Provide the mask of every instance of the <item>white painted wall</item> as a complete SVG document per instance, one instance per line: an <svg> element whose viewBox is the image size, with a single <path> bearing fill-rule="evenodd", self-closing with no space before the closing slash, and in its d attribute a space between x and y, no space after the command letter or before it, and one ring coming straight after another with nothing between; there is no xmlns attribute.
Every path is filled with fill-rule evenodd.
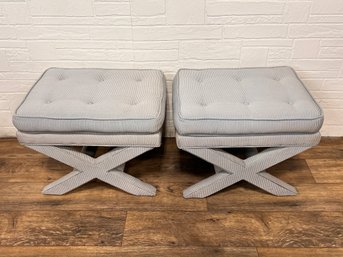
<svg viewBox="0 0 343 257"><path fill-rule="evenodd" d="M46 68L53 66L64 67L146 68L162 69L167 76L169 96L167 129L167 135L172 136L174 132L171 119L170 104L171 81L177 69L184 67L191 68L289 65L295 68L307 86L325 110L325 124L322 130L323 135L343 137L343 0L155 0L16 0L10 1L0 0L0 136L15 136L15 131L11 122L12 113L34 82Z"/></svg>

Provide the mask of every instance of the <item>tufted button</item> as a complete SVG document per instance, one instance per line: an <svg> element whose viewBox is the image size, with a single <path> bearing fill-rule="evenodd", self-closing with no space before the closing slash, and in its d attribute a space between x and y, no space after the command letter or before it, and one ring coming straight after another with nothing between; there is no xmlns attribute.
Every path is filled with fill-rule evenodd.
<svg viewBox="0 0 343 257"><path fill-rule="evenodd" d="M47 104L49 104L53 101L49 100L46 100L45 103Z"/></svg>
<svg viewBox="0 0 343 257"><path fill-rule="evenodd" d="M250 103L246 101L244 101L243 104L246 105L250 105Z"/></svg>
<svg viewBox="0 0 343 257"><path fill-rule="evenodd" d="M94 104L94 102L90 101L88 101L87 104L90 105Z"/></svg>
<svg viewBox="0 0 343 257"><path fill-rule="evenodd" d="M141 82L143 80L140 78L136 78L137 83L138 82Z"/></svg>
<svg viewBox="0 0 343 257"><path fill-rule="evenodd" d="M65 80L65 76L62 74L61 74L58 76L58 80L63 81L61 80Z"/></svg>
<svg viewBox="0 0 343 257"><path fill-rule="evenodd" d="M204 102L200 102L199 105L204 107L208 105Z"/></svg>
<svg viewBox="0 0 343 257"><path fill-rule="evenodd" d="M196 79L198 83L202 83L203 81L203 79L199 77L199 78Z"/></svg>
<svg viewBox="0 0 343 257"><path fill-rule="evenodd" d="M280 81L280 78L276 77L274 78L273 79L273 80L278 81Z"/></svg>
<svg viewBox="0 0 343 257"><path fill-rule="evenodd" d="M289 106L290 105L293 105L293 102L292 101L288 101Z"/></svg>
<svg viewBox="0 0 343 257"><path fill-rule="evenodd" d="M239 77L236 77L235 80L239 82L243 80Z"/></svg>

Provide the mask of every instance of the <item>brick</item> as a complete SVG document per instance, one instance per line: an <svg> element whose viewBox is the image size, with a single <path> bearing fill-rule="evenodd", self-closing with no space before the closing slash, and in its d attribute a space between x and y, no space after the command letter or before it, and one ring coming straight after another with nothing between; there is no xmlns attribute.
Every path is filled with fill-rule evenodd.
<svg viewBox="0 0 343 257"><path fill-rule="evenodd" d="M29 80L0 80L0 93L11 93L28 92L28 91L32 86L34 82L35 81Z"/></svg>
<svg viewBox="0 0 343 257"><path fill-rule="evenodd" d="M57 49L71 49L69 50L76 49L116 49L117 47L117 42L112 41L108 40L109 41L91 40L87 41L83 40L84 41L78 40L70 40L66 41L64 40L61 40L57 41L50 41L49 43L55 47ZM31 43L46 44L44 41L31 41ZM30 46L30 41L29 44Z"/></svg>
<svg viewBox="0 0 343 257"><path fill-rule="evenodd" d="M240 55L240 43L236 41L228 41L230 42L222 41L212 41L190 42L185 41L180 43L180 59L188 59L209 60L213 60L217 59L221 60L230 59L239 59Z"/></svg>
<svg viewBox="0 0 343 257"><path fill-rule="evenodd" d="M10 69L9 65L8 56L7 56L5 51L1 50L0 51L0 71L9 71Z"/></svg>
<svg viewBox="0 0 343 257"><path fill-rule="evenodd" d="M89 39L89 28L82 26L17 26L18 38L23 39Z"/></svg>
<svg viewBox="0 0 343 257"><path fill-rule="evenodd" d="M1 126L8 127L13 126L12 121L12 116L11 112L7 110L7 112L5 109L4 111L0 111L0 122Z"/></svg>
<svg viewBox="0 0 343 257"><path fill-rule="evenodd" d="M145 1L139 0L133 0L131 1L132 15L141 16L150 16L163 14L165 11L165 1L163 0L143 0Z"/></svg>
<svg viewBox="0 0 343 257"><path fill-rule="evenodd" d="M319 58L339 58L343 59L343 47L322 47L319 53Z"/></svg>
<svg viewBox="0 0 343 257"><path fill-rule="evenodd" d="M306 87L307 88L311 91L320 90L322 88L324 81L325 80L319 79L304 79L302 80L304 84Z"/></svg>
<svg viewBox="0 0 343 257"><path fill-rule="evenodd" d="M178 51L176 50L135 50L134 53L134 60L137 61L166 61L171 60L171 61L179 59L178 58Z"/></svg>
<svg viewBox="0 0 343 257"><path fill-rule="evenodd" d="M248 48L244 47L241 51L241 66L244 67L254 67L265 66L268 54L268 49L266 48Z"/></svg>
<svg viewBox="0 0 343 257"><path fill-rule="evenodd" d="M341 0L313 0L311 12L315 14L343 14L343 5Z"/></svg>
<svg viewBox="0 0 343 257"><path fill-rule="evenodd" d="M343 120L342 109L324 109L324 115L326 122L327 125L339 125L341 126L343 124Z"/></svg>
<svg viewBox="0 0 343 257"><path fill-rule="evenodd" d="M125 3L97 3L94 5L95 9L95 14L98 16L103 16L122 15L130 15L130 5L131 4L123 2Z"/></svg>
<svg viewBox="0 0 343 257"><path fill-rule="evenodd" d="M94 23L94 19L90 17L45 17L33 16L31 20L33 25L93 25Z"/></svg>
<svg viewBox="0 0 343 257"><path fill-rule="evenodd" d="M341 64L342 64L341 60L327 60L315 59L313 60L293 60L292 63L295 67L299 67L300 70L305 71L320 71L324 70L326 71L333 70L337 71L341 68Z"/></svg>
<svg viewBox="0 0 343 257"><path fill-rule="evenodd" d="M6 99L0 99L0 113L1 115L1 111L8 110L9 110L9 101Z"/></svg>
<svg viewBox="0 0 343 257"><path fill-rule="evenodd" d="M311 25L313 24L305 25L295 24L289 26L289 37L292 38L330 38L328 37L335 38L339 38L343 37L343 24L337 25Z"/></svg>
<svg viewBox="0 0 343 257"><path fill-rule="evenodd" d="M204 24L205 10L205 0L186 0L188 1L180 0L166 0L166 12L167 24Z"/></svg>
<svg viewBox="0 0 343 257"><path fill-rule="evenodd" d="M9 62L16 61L21 61L30 60L30 56L28 50L26 49L17 48L15 49L7 49L6 51L8 59Z"/></svg>
<svg viewBox="0 0 343 257"><path fill-rule="evenodd" d="M291 57L292 53L292 52L291 48L279 47L273 47L269 49L268 56L269 59L287 59Z"/></svg>
<svg viewBox="0 0 343 257"><path fill-rule="evenodd" d="M159 16L153 16L149 17L145 16L133 16L132 19L132 24L135 25L164 25L166 22L166 17L163 15Z"/></svg>
<svg viewBox="0 0 343 257"><path fill-rule="evenodd" d="M179 48L179 42L175 41L156 41L158 42L152 41L147 41L149 42L141 41L134 41L132 47L134 48L132 49L149 50L163 50L174 49L178 50ZM123 44L127 46L127 43Z"/></svg>
<svg viewBox="0 0 343 257"><path fill-rule="evenodd" d="M132 36L131 28L129 27L121 27L115 26L117 27L101 26L94 26L90 28L90 38L95 39L107 39L114 40L112 39L127 40L131 40Z"/></svg>
<svg viewBox="0 0 343 257"><path fill-rule="evenodd" d="M226 26L224 29L224 33L223 31L224 38L245 38L249 39L260 38L279 38L286 37L287 33L287 25L238 25L236 26Z"/></svg>
<svg viewBox="0 0 343 257"><path fill-rule="evenodd" d="M15 137L16 135L16 130L13 126L11 127L0 127L0 133L1 137L5 138L10 137Z"/></svg>
<svg viewBox="0 0 343 257"><path fill-rule="evenodd" d="M256 15L244 16L238 15L240 16L206 16L206 23L209 24L221 24L225 25L246 24L260 24L258 23L267 24L273 24L282 23L284 18L280 15Z"/></svg>
<svg viewBox="0 0 343 257"><path fill-rule="evenodd" d="M242 45L245 46L271 46L275 47L288 46L293 46L293 40L289 39L251 39L253 40L245 39L247 40L243 40Z"/></svg>
<svg viewBox="0 0 343 257"><path fill-rule="evenodd" d="M31 22L31 17L28 6L26 3L8 3L10 4L5 4L3 7L6 18L9 24L30 24Z"/></svg>
<svg viewBox="0 0 343 257"><path fill-rule="evenodd" d="M220 26L173 26L161 27L133 27L133 34L134 40L169 40L190 39L217 39L221 38L222 30Z"/></svg>
<svg viewBox="0 0 343 257"><path fill-rule="evenodd" d="M242 2L236 1L218 1L210 0L207 4L207 14L217 16L222 15L226 16L233 15L256 14L283 14L284 3L280 2L262 1L259 2L255 1L246 1Z"/></svg>
<svg viewBox="0 0 343 257"><path fill-rule="evenodd" d="M318 57L318 55L320 48L320 40L302 39L296 39L294 43L293 54L293 58L299 59L298 58L303 59L314 58Z"/></svg>
<svg viewBox="0 0 343 257"><path fill-rule="evenodd" d="M0 48L25 48L26 46L26 45L25 41L21 40L0 40Z"/></svg>
<svg viewBox="0 0 343 257"><path fill-rule="evenodd" d="M336 126L332 125L328 125L324 124L322 129L321 130L321 134L324 136L328 136L335 137L340 136L342 135L343 127L343 126L339 125Z"/></svg>
<svg viewBox="0 0 343 257"><path fill-rule="evenodd" d="M103 25L118 26L116 25L123 26L131 26L132 22L132 20L130 16L103 16L101 17L96 17L95 16L93 24L94 23L97 25Z"/></svg>
<svg viewBox="0 0 343 257"><path fill-rule="evenodd" d="M338 80L334 79L336 80L327 80L324 82L322 90L335 91L343 91L343 79L336 79ZM342 100L343 102L343 99Z"/></svg>
<svg viewBox="0 0 343 257"><path fill-rule="evenodd" d="M310 12L311 4L310 2L288 2L286 5L286 7L284 15L284 22L290 22L288 23L295 22L306 22L308 18Z"/></svg>
<svg viewBox="0 0 343 257"><path fill-rule="evenodd" d="M15 39L16 37L16 29L15 27L7 26L0 26L0 39Z"/></svg>
<svg viewBox="0 0 343 257"><path fill-rule="evenodd" d="M57 0L59 1L51 0L30 0L31 8L31 14L34 16L90 16L93 14L92 7L92 0L74 0L73 1L67 0Z"/></svg>
<svg viewBox="0 0 343 257"><path fill-rule="evenodd" d="M308 19L308 23L342 23L343 21L343 16L341 15L311 15Z"/></svg>

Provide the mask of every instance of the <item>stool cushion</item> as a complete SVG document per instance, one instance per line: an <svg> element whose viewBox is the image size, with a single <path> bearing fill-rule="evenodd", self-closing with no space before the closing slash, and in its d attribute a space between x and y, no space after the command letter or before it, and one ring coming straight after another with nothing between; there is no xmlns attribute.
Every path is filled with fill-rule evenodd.
<svg viewBox="0 0 343 257"><path fill-rule="evenodd" d="M183 135L223 135L295 133L314 133L319 131L323 122L323 114L321 109L311 96L294 71L289 67L274 67L272 68L217 69L196 70L188 69L179 70L174 80L173 87L173 99L174 121L178 134Z"/></svg>
<svg viewBox="0 0 343 257"><path fill-rule="evenodd" d="M160 130L164 120L165 112L165 95L166 89L163 73L157 70L121 70L99 69L70 69L52 68L47 70L33 87L17 110L12 120L18 130L26 132L61 132L65 133L74 132L119 133L154 133Z"/></svg>

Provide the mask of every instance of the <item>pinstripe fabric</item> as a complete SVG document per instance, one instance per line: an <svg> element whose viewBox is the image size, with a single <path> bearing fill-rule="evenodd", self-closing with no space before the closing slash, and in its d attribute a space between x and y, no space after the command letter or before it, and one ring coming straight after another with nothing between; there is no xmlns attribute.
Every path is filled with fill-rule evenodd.
<svg viewBox="0 0 343 257"><path fill-rule="evenodd" d="M216 174L197 183L186 189L183 194L185 198L204 198L242 180L247 181L264 190L272 194L280 196L283 195L295 195L297 192L294 187L265 172L266 169L276 164L293 156L310 148L311 147L277 147L273 148L269 148L260 153L252 156L245 160L240 159L219 149L194 149L189 148L185 150L215 165Z"/></svg>
<svg viewBox="0 0 343 257"><path fill-rule="evenodd" d="M36 134L30 133L26 133L18 131L17 134L17 138L19 142L25 145L57 145L82 146L116 146L121 147L121 146L144 147L159 147L161 143L161 132L156 133L152 134L62 134L50 134L40 133Z"/></svg>
<svg viewBox="0 0 343 257"><path fill-rule="evenodd" d="M54 182L48 185L43 189L43 193L46 194L62 195L78 187L87 182L96 178L132 194L137 195L141 195L152 196L156 194L156 188L149 184L143 182L123 172L124 164L131 159L147 151L153 149L148 147L119 147L97 158L92 157L68 147L45 146L35 145L28 145L26 146L64 163L70 166L74 167L74 171Z"/></svg>
<svg viewBox="0 0 343 257"><path fill-rule="evenodd" d="M161 71L153 70L116 70L94 69L67 69L53 68L46 71L34 86L16 112L13 118L13 122L17 129L26 132L61 132L120 133L155 133L159 131L163 123L165 115L166 93L165 79Z"/></svg>
<svg viewBox="0 0 343 257"><path fill-rule="evenodd" d="M223 135L293 133L314 133L318 132L323 122L323 114L321 109L316 103L292 69L288 67L275 67L270 68L226 69L186 70L179 70L173 82L173 100L174 122L177 132L181 135Z"/></svg>
<svg viewBox="0 0 343 257"><path fill-rule="evenodd" d="M176 133L176 139L178 147L182 149L189 148L217 148L240 147L280 147L299 146L308 147L317 145L319 143L321 136L319 132L312 134L301 134L261 135L245 135L211 136L183 136Z"/></svg>

